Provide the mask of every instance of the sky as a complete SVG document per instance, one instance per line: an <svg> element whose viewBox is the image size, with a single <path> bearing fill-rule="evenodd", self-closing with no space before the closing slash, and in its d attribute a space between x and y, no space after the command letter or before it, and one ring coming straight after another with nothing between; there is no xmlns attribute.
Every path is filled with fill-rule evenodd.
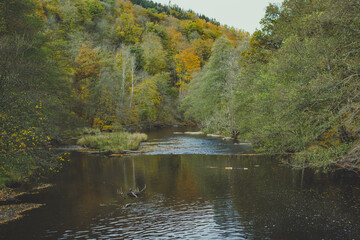
<svg viewBox="0 0 360 240"><path fill-rule="evenodd" d="M177 5L185 10L189 10L190 9L197 13L203 14L210 18L214 18L223 25L226 25L247 31L253 33L257 27L258 30L261 27L259 23L264 16L266 7L269 3L280 3L284 0L171 0L171 4L175 4ZM152 0L152 1L168 5L170 0Z"/></svg>

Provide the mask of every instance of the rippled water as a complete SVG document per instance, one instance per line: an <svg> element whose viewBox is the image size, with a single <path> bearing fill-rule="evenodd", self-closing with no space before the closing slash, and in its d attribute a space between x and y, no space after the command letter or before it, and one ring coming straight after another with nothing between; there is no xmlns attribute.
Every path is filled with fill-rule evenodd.
<svg viewBox="0 0 360 240"><path fill-rule="evenodd" d="M24 196L22 200L46 204L46 206L29 212L20 220L0 226L0 239L359 239L360 229L360 180L348 174L316 174L310 171L295 171L278 163L281 159L258 156L238 155L250 151L248 146L205 137L182 135L174 135L170 132L151 132L149 142L157 142L158 145L147 145L147 154L113 158L73 152L71 163L61 174L53 179L54 187L38 195ZM145 195L137 199L124 198L121 193L135 187L142 188L146 185ZM226 167L240 168L228 171ZM241 168L248 168L247 172Z"/></svg>
<svg viewBox="0 0 360 240"><path fill-rule="evenodd" d="M172 134L165 139L161 138L154 138L148 142L142 143L139 150L149 155L177 154L178 155L194 154L213 155L217 155L221 154L226 155L231 155L251 153L251 146L246 143L233 143L232 141L224 140L221 138L207 137L203 135L197 136L198 135L176 134Z"/></svg>

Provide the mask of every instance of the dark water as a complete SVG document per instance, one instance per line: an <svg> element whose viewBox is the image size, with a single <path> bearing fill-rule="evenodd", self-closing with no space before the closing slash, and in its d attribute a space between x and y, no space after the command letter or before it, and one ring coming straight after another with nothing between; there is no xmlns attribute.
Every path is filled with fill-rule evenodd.
<svg viewBox="0 0 360 240"><path fill-rule="evenodd" d="M358 178L342 174L330 175L292 170L279 164L280 159L258 156L241 156L234 153L245 153L250 151L247 145L236 145L216 139L182 135L173 135L166 132L150 134L150 142L162 142L157 146L151 145L153 152L146 155L113 158L88 154L72 153L71 162L60 175L53 179L54 187L38 195L26 196L21 200L39 203L46 203L44 207L26 213L25 218L0 226L0 239L360 239L360 182ZM145 195L138 199L125 199L119 193L135 186L141 188L146 185ZM246 168L250 170L226 170L225 167Z"/></svg>

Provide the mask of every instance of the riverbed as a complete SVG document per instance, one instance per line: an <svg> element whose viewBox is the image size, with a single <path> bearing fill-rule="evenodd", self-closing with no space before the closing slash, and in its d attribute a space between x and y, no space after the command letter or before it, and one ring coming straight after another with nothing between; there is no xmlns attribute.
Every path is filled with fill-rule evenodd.
<svg viewBox="0 0 360 240"><path fill-rule="evenodd" d="M46 205L27 212L23 218L0 226L0 239L243 239L360 239L360 179L349 173L325 174L307 170L294 170L282 164L282 158L257 155L253 154L250 146L245 143L234 143L220 138L172 133L185 131L182 129L175 128L149 132L149 141L141 146L141 152L119 157L113 157L76 152L71 152L71 162L56 176L48 181L54 186L36 195L24 195L19 201ZM144 192L137 198L127 197L126 191L145 188Z"/></svg>

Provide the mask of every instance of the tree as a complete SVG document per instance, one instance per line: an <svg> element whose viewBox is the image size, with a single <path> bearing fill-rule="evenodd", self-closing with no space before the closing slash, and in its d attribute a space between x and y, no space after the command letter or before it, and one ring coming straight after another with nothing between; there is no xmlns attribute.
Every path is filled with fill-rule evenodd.
<svg viewBox="0 0 360 240"><path fill-rule="evenodd" d="M117 41L121 43L128 44L132 44L138 42L139 42L140 35L142 31L142 30L138 25L135 20L133 15L128 13L122 13L119 18L116 19L116 24L115 22L116 29Z"/></svg>
<svg viewBox="0 0 360 240"><path fill-rule="evenodd" d="M191 81L192 75L200 70L200 58L197 56L194 48L190 48L183 51L175 56L176 68L176 72L179 79L179 94L180 98L183 97L183 93L186 88L187 84Z"/></svg>
<svg viewBox="0 0 360 240"><path fill-rule="evenodd" d="M49 141L58 138L61 133L60 128L65 129L68 113L62 106L67 103L70 93L58 66L52 61L53 53L49 47L49 43L44 33L42 18L39 2L23 0L14 0L10 1L1 1L0 6L0 125L0 166L0 178L2 183L5 177L16 181L35 173L35 166L39 170L43 171L57 165L56 155L49 152Z"/></svg>
<svg viewBox="0 0 360 240"><path fill-rule="evenodd" d="M157 120L157 115L159 106L161 102L161 100L156 81L154 81L155 76L154 78L150 78L146 79L135 87L134 91L134 95L136 106L137 111L139 116L140 121L149 120Z"/></svg>
<svg viewBox="0 0 360 240"><path fill-rule="evenodd" d="M78 116L82 117L86 119L87 111L87 107L90 103L91 92L94 86L100 75L100 71L103 66L103 63L101 63L97 50L91 49L89 45L83 44L75 60L74 79L73 77L72 87L74 90L75 97L77 100L77 104L74 109Z"/></svg>
<svg viewBox="0 0 360 240"><path fill-rule="evenodd" d="M232 102L235 80L236 82L236 73L238 70L236 55L232 54L236 51L231 45L230 41L223 37L217 40L214 44L209 62L199 74L195 76L195 77L189 86L188 94L182 102L182 109L184 109L186 117L200 122L204 128L210 131L219 131L225 133L235 132L234 120ZM231 122L229 122L224 118L229 118Z"/></svg>
<svg viewBox="0 0 360 240"><path fill-rule="evenodd" d="M131 85L130 102L130 109L132 106L134 92L135 76L136 64L136 60L134 56L132 56L130 60L131 79Z"/></svg>
<svg viewBox="0 0 360 240"><path fill-rule="evenodd" d="M144 69L150 74L154 75L160 72L165 69L166 65L166 53L163 49L163 47L160 40L157 36L152 33L148 33L144 38L144 41L142 45L143 53L145 64Z"/></svg>

